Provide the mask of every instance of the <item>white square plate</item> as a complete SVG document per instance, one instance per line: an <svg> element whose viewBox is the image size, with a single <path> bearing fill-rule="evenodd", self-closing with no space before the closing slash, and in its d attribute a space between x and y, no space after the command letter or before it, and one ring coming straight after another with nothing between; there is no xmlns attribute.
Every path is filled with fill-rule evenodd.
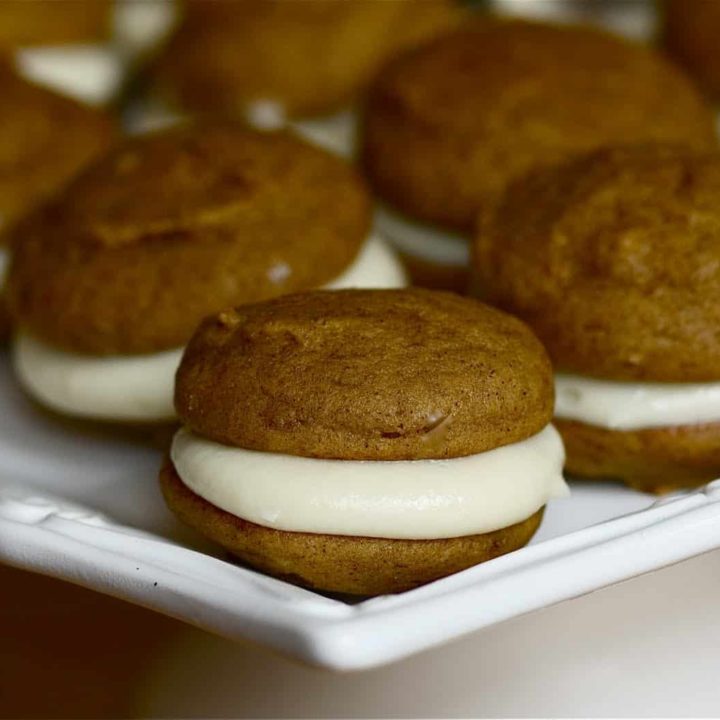
<svg viewBox="0 0 720 720"><path fill-rule="evenodd" d="M410 592L350 604L307 591L233 564L224 553L178 525L164 505L156 481L160 453L127 440L80 430L44 414L27 402L13 382L6 356L0 359L0 561L57 577L136 603L231 638L247 637L314 664L341 670L356 670L391 662L481 628L720 547L720 480L692 494L672 496L659 501L616 484L574 483L572 498L551 502L538 535L528 547Z"/></svg>

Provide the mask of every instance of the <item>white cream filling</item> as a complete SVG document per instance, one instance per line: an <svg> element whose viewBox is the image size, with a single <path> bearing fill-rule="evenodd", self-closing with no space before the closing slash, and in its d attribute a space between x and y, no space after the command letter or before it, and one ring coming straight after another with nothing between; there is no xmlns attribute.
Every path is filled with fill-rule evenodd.
<svg viewBox="0 0 720 720"><path fill-rule="evenodd" d="M209 441L183 428L175 436L171 450L171 459L183 483L206 501L236 516L260 525L286 531L403 539L447 538L489 532L504 528L528 518L553 498L569 494L563 475L564 447L557 431L550 424L543 431L525 440L476 455L445 460L387 461L355 461L316 459L246 450Z"/></svg>
<svg viewBox="0 0 720 720"><path fill-rule="evenodd" d="M171 110L167 105L155 100L149 100L129 106L126 110L124 125L126 133L134 135L152 132L170 127L189 121L189 116Z"/></svg>
<svg viewBox="0 0 720 720"><path fill-rule="evenodd" d="M123 81L124 69L122 59L109 45L64 45L26 48L18 50L15 55L15 62L19 74L32 82L91 105L103 105L108 103L118 95Z"/></svg>
<svg viewBox="0 0 720 720"><path fill-rule="evenodd" d="M356 150L357 114L352 110L347 110L328 116L298 120L288 120L280 103L264 100L251 103L246 110L245 119L251 126L259 130L270 131L288 128L307 141L348 160L354 157ZM187 120L188 116L172 110L166 105L158 101L149 101L130 110L128 122L128 129L133 135L173 126Z"/></svg>
<svg viewBox="0 0 720 720"><path fill-rule="evenodd" d="M177 20L177 7L173 0L125 0L115 4L113 18L113 38L105 43L51 45L21 48L15 54L15 63L18 73L28 80L85 103L98 106L108 104L119 95L128 69L140 56L150 51L162 41L171 30Z"/></svg>
<svg viewBox="0 0 720 720"><path fill-rule="evenodd" d="M555 378L556 397L555 414L558 418L577 421L612 430L635 430L697 424L720 421L720 382L696 383L667 383L610 381L558 373Z"/></svg>
<svg viewBox="0 0 720 720"><path fill-rule="evenodd" d="M245 116L248 123L259 130L276 130L287 127L293 130L304 139L337 155L349 159L355 155L358 118L356 111L349 109L330 115L303 119L289 119L282 103L267 98L249 103L246 109Z"/></svg>
<svg viewBox="0 0 720 720"><path fill-rule="evenodd" d="M79 355L54 348L22 332L16 337L13 347L14 368L20 382L29 393L44 405L65 414L104 420L132 422L157 422L174 419L175 414L173 403L174 375L182 356L182 348L148 355L98 357Z"/></svg>
<svg viewBox="0 0 720 720"><path fill-rule="evenodd" d="M64 414L99 419L132 422L159 422L174 418L173 395L174 376L182 356L183 348L139 356L119 356L99 357L76 354L55 348L23 333L16 338L13 349L15 371L23 387L41 403ZM352 265L341 275L324 287L331 289L354 287L404 287L407 281L402 265L383 241L374 235L369 237ZM283 278L290 270L285 266L278 266L271 270Z"/></svg>
<svg viewBox="0 0 720 720"><path fill-rule="evenodd" d="M357 148L357 132L358 120L357 113L352 110L346 110L335 114L322 117L290 121L289 126L305 139L338 155L347 159L351 159L355 156Z"/></svg>
<svg viewBox="0 0 720 720"><path fill-rule="evenodd" d="M123 0L115 3L113 20L114 32L114 41L124 56L132 58L139 57L157 47L168 35L174 27L178 19L178 3L173 0Z"/></svg>
<svg viewBox="0 0 720 720"><path fill-rule="evenodd" d="M470 262L470 242L460 234L443 231L423 223L415 222L384 205L378 205L375 212L375 227L401 253L435 264L452 267L467 267Z"/></svg>
<svg viewBox="0 0 720 720"><path fill-rule="evenodd" d="M407 286L408 278L403 266L394 252L383 239L376 234L371 234L353 263L337 278L324 286L325 289L362 288L366 289L379 288L401 288Z"/></svg>

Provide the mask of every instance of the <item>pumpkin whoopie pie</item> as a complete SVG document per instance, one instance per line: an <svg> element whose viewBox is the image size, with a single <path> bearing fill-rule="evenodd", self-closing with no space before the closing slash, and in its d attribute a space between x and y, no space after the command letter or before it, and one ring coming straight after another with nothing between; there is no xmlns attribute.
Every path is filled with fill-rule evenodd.
<svg viewBox="0 0 720 720"><path fill-rule="evenodd" d="M0 106L0 336L5 337L8 329L8 320L4 297L4 284L7 261L6 230L21 216L61 187L84 165L107 148L115 139L117 130L112 120L104 114L21 79L14 71L9 61L0 55L0 92L2 99Z"/></svg>
<svg viewBox="0 0 720 720"><path fill-rule="evenodd" d="M189 1L184 21L149 71L150 92L158 105L182 114L239 114L260 127L276 128L288 121L305 136L346 156L352 155L354 145L355 115L349 108L385 60L398 52L452 27L464 14L456 0L386 0L377 3L364 0L254 0Z"/></svg>
<svg viewBox="0 0 720 720"><path fill-rule="evenodd" d="M399 57L379 74L370 91L362 131L362 163L383 205L378 215L379 225L409 260L417 282L456 286L459 280L467 280L469 244L478 210L511 181L536 166L555 163L609 144L662 141L683 143L701 149L716 145L713 114L684 75L655 52L596 29L508 20L481 19Z"/></svg>
<svg viewBox="0 0 720 720"><path fill-rule="evenodd" d="M550 424L553 405L552 372L544 349L522 322L469 298L420 289L316 291L235 308L205 320L190 341L177 374L175 403L182 422L159 478L168 505L181 519L256 568L283 579L320 590L361 595L401 592L524 546L538 527L547 499L568 492L562 477L563 449L560 437Z"/></svg>
<svg viewBox="0 0 720 720"><path fill-rule="evenodd" d="M582 476L618 477L637 489L656 492L700 484L720 475L720 205L720 153L698 153L671 145L605 149L552 169L534 172L511 184L497 205L483 213L476 248L476 268L484 297L528 322L546 346L556 367L556 418L567 447L567 470Z"/></svg>
<svg viewBox="0 0 720 720"><path fill-rule="evenodd" d="M404 272L390 251L370 232L371 210L369 197L358 175L342 160L291 135L255 131L238 122L220 121L179 127L125 141L77 177L64 191L14 228L14 254L8 278L8 295L20 332L14 347L17 374L27 390L45 405L68 414L114 421L160 422L173 417L172 396L173 377L185 343L202 317L228 305L265 299L291 291L322 286L403 286Z"/></svg>
<svg viewBox="0 0 720 720"><path fill-rule="evenodd" d="M706 91L716 99L720 96L720 60L717 49L717 43L720 36L720 4L712 0L666 0L661 6L664 11L663 36L663 46L675 61L687 70L701 85Z"/></svg>

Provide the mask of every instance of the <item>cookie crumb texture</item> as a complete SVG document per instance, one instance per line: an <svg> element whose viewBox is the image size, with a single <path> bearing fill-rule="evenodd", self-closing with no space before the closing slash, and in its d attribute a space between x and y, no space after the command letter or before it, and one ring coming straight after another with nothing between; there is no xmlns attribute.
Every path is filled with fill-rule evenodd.
<svg viewBox="0 0 720 720"><path fill-rule="evenodd" d="M699 154L667 145L604 150L553 169L534 172L513 184L496 207L483 214L476 246L475 269L479 279L477 286L485 298L528 322L543 342L558 369L607 379L679 382L717 381L720 377L720 169L720 154Z"/></svg>
<svg viewBox="0 0 720 720"><path fill-rule="evenodd" d="M185 126L128 140L76 178L60 196L18 226L8 286L11 307L18 322L45 342L73 351L98 355L148 353L184 345L201 318L222 308L326 284L350 265L368 235L371 217L369 196L357 174L345 162L286 133L259 133L238 122L217 122Z"/></svg>
<svg viewBox="0 0 720 720"><path fill-rule="evenodd" d="M527 544L539 526L543 513L543 508L524 521L500 530L484 534L433 540L404 540L288 532L265 527L244 520L215 507L188 489L182 482L171 463L167 460L160 473L161 488L167 504L183 522L219 544L251 566L278 578L313 589L355 595L375 595L403 592L510 552Z"/></svg>
<svg viewBox="0 0 720 720"><path fill-rule="evenodd" d="M519 21L484 20L434 41L397 59L378 78L370 92L366 111L362 155L367 174L381 197L412 217L467 233L474 231L477 210L513 180L537 165L553 164L606 145L641 142L675 142L701 149L717 145L713 114L685 74L654 51L591 28L553 26Z"/></svg>
<svg viewBox="0 0 720 720"><path fill-rule="evenodd" d="M283 297L273 301L241 307L204 321L189 344L177 375L175 402L180 419L199 435L226 444L256 450L311 457L362 460L407 460L467 456L519 441L539 432L550 422L553 408L553 385L550 365L542 346L522 322L473 300L446 293L415 289L394 291L323 291Z"/></svg>
<svg viewBox="0 0 720 720"><path fill-rule="evenodd" d="M699 486L717 478L720 473L720 423L714 423L628 431L610 430L575 421L558 420L554 421L563 438L567 454L566 471L572 475L591 478L617 478L639 491L659 494Z"/></svg>

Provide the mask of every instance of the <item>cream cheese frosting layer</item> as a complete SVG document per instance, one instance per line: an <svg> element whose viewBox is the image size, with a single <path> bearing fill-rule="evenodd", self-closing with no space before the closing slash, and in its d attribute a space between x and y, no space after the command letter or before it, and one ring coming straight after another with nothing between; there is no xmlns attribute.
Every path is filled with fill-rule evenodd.
<svg viewBox="0 0 720 720"><path fill-rule="evenodd" d="M105 357L81 355L54 348L38 339L22 333L15 339L13 357L16 374L27 391L43 404L64 414L104 420L131 422L160 422L174 419L173 395L174 377L182 356L183 348L139 356L113 356ZM402 265L385 243L375 235L371 235L350 267L341 275L324 288L331 289L358 287L364 288L403 287L408 283ZM283 268L274 268L281 276Z"/></svg>
<svg viewBox="0 0 720 720"><path fill-rule="evenodd" d="M120 57L109 46L99 45L65 45L27 48L21 49L16 53L15 60L18 72L28 80L75 99L93 105L103 105L108 103L119 93L123 78L123 66Z"/></svg>
<svg viewBox="0 0 720 720"><path fill-rule="evenodd" d="M99 357L79 355L56 349L22 332L15 340L13 348L13 360L16 373L23 387L33 396L45 405L61 413L104 420L135 422L156 422L173 419L175 415L173 403L174 375L182 356L182 349L137 356L121 356Z"/></svg>
<svg viewBox="0 0 720 720"><path fill-rule="evenodd" d="M119 95L128 70L137 59L157 46L170 33L177 16L176 4L167 0L144 0L140 2L120 2L115 4L112 21L113 31L113 41L82 44L73 43L20 48L15 54L15 63L19 73L28 80L75 99L93 105L107 105Z"/></svg>
<svg viewBox="0 0 720 720"><path fill-rule="evenodd" d="M334 280L324 286L325 289L362 288L368 289L377 288L404 288L408 283L407 275L401 262L385 241L376 234L371 234L354 261L349 268Z"/></svg>
<svg viewBox="0 0 720 720"><path fill-rule="evenodd" d="M453 267L466 267L470 262L470 242L460 234L442 231L434 227L413 221L384 205L378 205L375 212L375 227L401 253L435 264Z"/></svg>
<svg viewBox="0 0 720 720"><path fill-rule="evenodd" d="M699 424L720 421L720 383L666 383L610 381L568 374L557 374L555 378L556 397L555 414L558 418L577 421L612 430L638 430L652 428Z"/></svg>
<svg viewBox="0 0 720 720"><path fill-rule="evenodd" d="M288 125L305 139L338 155L347 159L351 159L356 155L357 145L357 132L358 120L357 113L352 110L346 110L332 115L291 121Z"/></svg>
<svg viewBox="0 0 720 720"><path fill-rule="evenodd" d="M144 0L140 1L115 3L113 15L113 29L114 41L124 58L133 59L155 50L168 36L178 21L180 9L174 0Z"/></svg>
<svg viewBox="0 0 720 720"><path fill-rule="evenodd" d="M182 428L174 438L170 456L181 481L204 500L236 516L259 525L287 531L399 539L434 539L485 533L507 527L530 517L550 499L570 493L562 475L564 448L556 429L549 425L539 433L523 441L475 455L445 460L389 461L352 461L317 459L246 450L213 442Z"/></svg>

